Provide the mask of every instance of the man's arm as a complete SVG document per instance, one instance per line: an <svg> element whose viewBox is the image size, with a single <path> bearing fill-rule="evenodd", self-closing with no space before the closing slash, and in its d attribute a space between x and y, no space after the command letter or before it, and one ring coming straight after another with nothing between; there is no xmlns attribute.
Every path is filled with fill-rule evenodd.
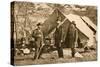
<svg viewBox="0 0 100 67"><path fill-rule="evenodd" d="M32 37L35 37L35 30L33 30L32 35Z"/></svg>
<svg viewBox="0 0 100 67"><path fill-rule="evenodd" d="M44 36L42 30L41 33L42 37L41 35L42 41L42 46L44 46L45 45L44 40Z"/></svg>
<svg viewBox="0 0 100 67"><path fill-rule="evenodd" d="M76 28L75 35L75 40L77 43L78 37L78 30Z"/></svg>
<svg viewBox="0 0 100 67"><path fill-rule="evenodd" d="M62 26L61 27L61 43L62 43L64 39L64 34L63 36L64 32Z"/></svg>
<svg viewBox="0 0 100 67"><path fill-rule="evenodd" d="M78 39L78 30L76 28L75 33L75 47L79 46L78 45L77 41Z"/></svg>

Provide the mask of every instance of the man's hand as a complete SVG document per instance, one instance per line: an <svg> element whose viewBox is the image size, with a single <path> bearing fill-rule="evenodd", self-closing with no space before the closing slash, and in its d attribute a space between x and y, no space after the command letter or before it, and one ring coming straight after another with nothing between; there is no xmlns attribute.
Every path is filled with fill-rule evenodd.
<svg viewBox="0 0 100 67"><path fill-rule="evenodd" d="M42 47L43 46L46 44L42 43Z"/></svg>
<svg viewBox="0 0 100 67"><path fill-rule="evenodd" d="M74 44L75 44L75 47L79 46L78 45L76 41Z"/></svg>
<svg viewBox="0 0 100 67"><path fill-rule="evenodd" d="M33 38L31 38L31 41L35 41L35 39Z"/></svg>
<svg viewBox="0 0 100 67"><path fill-rule="evenodd" d="M64 40L61 40L61 44L63 41Z"/></svg>

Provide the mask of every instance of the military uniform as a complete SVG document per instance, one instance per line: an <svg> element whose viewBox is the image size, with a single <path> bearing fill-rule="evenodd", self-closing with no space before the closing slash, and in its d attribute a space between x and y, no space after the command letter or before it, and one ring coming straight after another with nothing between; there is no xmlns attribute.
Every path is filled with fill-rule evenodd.
<svg viewBox="0 0 100 67"><path fill-rule="evenodd" d="M70 28L69 26L68 37L69 43L68 43L70 48L71 48L72 53L72 57L74 57L75 51L75 47L79 46L78 45L77 43L78 37L78 32L74 24L71 23Z"/></svg>
<svg viewBox="0 0 100 67"><path fill-rule="evenodd" d="M39 51L42 51L40 49L43 43L43 34L41 30L41 29L38 28L34 30L32 34L32 38L33 36L35 40L35 54L34 59L39 59L41 54L43 53Z"/></svg>

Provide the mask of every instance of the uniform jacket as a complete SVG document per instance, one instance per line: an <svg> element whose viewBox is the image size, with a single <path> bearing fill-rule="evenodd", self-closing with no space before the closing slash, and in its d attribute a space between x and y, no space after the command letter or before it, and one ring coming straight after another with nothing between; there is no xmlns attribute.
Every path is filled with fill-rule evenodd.
<svg viewBox="0 0 100 67"><path fill-rule="evenodd" d="M37 29L34 30L32 34L32 36L35 40L35 43L36 47L39 47L44 43L43 38L43 34L41 30L37 28Z"/></svg>

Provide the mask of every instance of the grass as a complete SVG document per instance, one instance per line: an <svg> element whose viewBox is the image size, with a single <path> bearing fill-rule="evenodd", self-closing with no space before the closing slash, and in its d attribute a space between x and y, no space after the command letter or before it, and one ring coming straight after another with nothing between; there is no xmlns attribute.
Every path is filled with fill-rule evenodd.
<svg viewBox="0 0 100 67"><path fill-rule="evenodd" d="M70 49L63 49L64 54L64 58L63 59L59 59L57 53L57 51L55 51L48 53L43 53L40 59L38 60L32 60L32 59L34 56L34 54L29 55L25 56L16 56L15 59L15 65L29 65L42 64L50 64L59 63L63 63L76 62L90 61L96 61L97 59L97 55L96 51L92 51L94 50L87 52L84 53L83 51L81 54L83 57L84 58L79 58L77 57L73 58L71 57L71 53ZM78 48L78 50L79 50L79 49Z"/></svg>

